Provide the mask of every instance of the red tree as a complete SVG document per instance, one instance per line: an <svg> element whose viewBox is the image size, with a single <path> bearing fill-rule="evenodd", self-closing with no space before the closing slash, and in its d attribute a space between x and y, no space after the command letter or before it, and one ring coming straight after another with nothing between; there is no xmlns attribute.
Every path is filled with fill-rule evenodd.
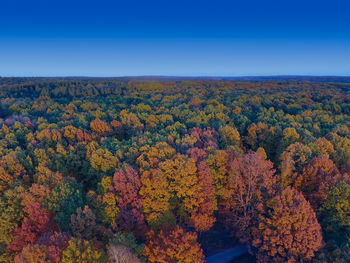
<svg viewBox="0 0 350 263"><path fill-rule="evenodd" d="M187 150L187 155L191 158L197 162L199 162L207 158L207 154L203 149L195 147L193 147Z"/></svg>
<svg viewBox="0 0 350 263"><path fill-rule="evenodd" d="M18 227L13 230L12 237L12 242L7 246L8 250L15 251L21 251L26 245L34 243L40 234L48 230L50 226L50 217L49 213L40 207L40 204L35 202L35 203L30 204L26 207L25 211L27 215L23 220L21 227Z"/></svg>
<svg viewBox="0 0 350 263"><path fill-rule="evenodd" d="M258 153L252 151L243 156L236 157L231 153L230 155L228 169L228 181L225 187L224 192L222 206L219 208L227 227L234 229L237 236L243 239L247 238L247 231L255 221L257 219L257 215L264 210L264 203L275 194L276 188L276 177L272 162L263 159Z"/></svg>
<svg viewBox="0 0 350 263"><path fill-rule="evenodd" d="M134 169L130 167L126 167L125 170L121 169L114 174L113 181L113 185L109 188L116 194L117 198L117 204L120 210L118 217L118 223L121 228L127 230L133 230L142 231L144 226L144 216L141 212L142 203L142 199L139 192L141 185L140 179L138 173Z"/></svg>
<svg viewBox="0 0 350 263"><path fill-rule="evenodd" d="M190 135L194 136L195 137L197 141L194 146L200 148L205 149L209 148L216 149L218 148L218 132L214 129L207 127L209 128L202 129L198 127L195 127L190 130Z"/></svg>
<svg viewBox="0 0 350 263"><path fill-rule="evenodd" d="M69 233L63 232L46 232L38 239L36 243L47 248L47 250L49 253L50 262L59 263L63 252L68 246L68 243L71 237Z"/></svg>

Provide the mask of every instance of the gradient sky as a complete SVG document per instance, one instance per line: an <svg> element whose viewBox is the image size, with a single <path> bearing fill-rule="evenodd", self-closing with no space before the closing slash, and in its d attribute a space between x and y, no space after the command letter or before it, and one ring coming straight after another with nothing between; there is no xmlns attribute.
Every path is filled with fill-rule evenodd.
<svg viewBox="0 0 350 263"><path fill-rule="evenodd" d="M261 75L350 75L350 5L349 1L279 0L250 0L232 1L214 0L210 1L172 0L155 1L151 0L139 1L130 0L118 1L98 0L94 1L84 0L0 0L0 76L132 76L137 75L226 76Z"/></svg>

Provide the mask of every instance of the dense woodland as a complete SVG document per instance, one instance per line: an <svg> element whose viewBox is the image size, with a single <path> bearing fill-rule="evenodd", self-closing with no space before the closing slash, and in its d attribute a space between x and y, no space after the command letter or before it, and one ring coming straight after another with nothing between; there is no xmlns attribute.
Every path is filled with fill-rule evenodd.
<svg viewBox="0 0 350 263"><path fill-rule="evenodd" d="M221 239L232 240L232 245L247 244L252 257L258 262L350 262L350 84L343 83L287 80L235 81L226 80L108 79L0 78L0 262L33 263L90 263L102 262L135 263L141 262L162 263L203 263L215 244L226 244Z"/></svg>

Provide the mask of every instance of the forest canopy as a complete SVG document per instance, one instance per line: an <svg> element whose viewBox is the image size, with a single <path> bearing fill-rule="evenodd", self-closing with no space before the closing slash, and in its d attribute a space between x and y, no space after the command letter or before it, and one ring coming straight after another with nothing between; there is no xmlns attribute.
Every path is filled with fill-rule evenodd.
<svg viewBox="0 0 350 263"><path fill-rule="evenodd" d="M225 79L59 78L0 78L0 262L32 263L39 262L61 263L78 262L141 262L170 263L181 262L194 263L205 262L205 258L227 248L213 245L226 243L220 239L231 240L228 245L246 244L254 260L261 262L350 262L350 84L302 79L229 80Z"/></svg>

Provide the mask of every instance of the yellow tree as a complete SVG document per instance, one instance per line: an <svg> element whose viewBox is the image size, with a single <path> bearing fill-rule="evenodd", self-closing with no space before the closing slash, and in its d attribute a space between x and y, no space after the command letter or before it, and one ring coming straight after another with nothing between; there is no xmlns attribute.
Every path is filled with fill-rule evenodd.
<svg viewBox="0 0 350 263"><path fill-rule="evenodd" d="M94 247L92 243L86 240L82 240L74 238L72 238L69 242L69 243L68 247L64 250L62 256L61 263L102 263L106 262L106 256L103 251L98 249Z"/></svg>
<svg viewBox="0 0 350 263"><path fill-rule="evenodd" d="M159 168L167 179L169 184L168 188L175 198L175 202L179 209L178 212L178 216L182 219L187 219L191 213L197 205L195 198L194 199L195 194L199 189L196 164L194 160L185 156L186 155L177 154L173 159L169 159L159 164Z"/></svg>
<svg viewBox="0 0 350 263"><path fill-rule="evenodd" d="M169 191L169 187L167 178L165 177L160 169L151 169L151 170L143 172L141 176L141 185L140 194L142 197L142 203L143 211L145 215L147 222L153 227L154 227L160 224L163 219L164 221L166 216L170 209L170 205L169 201L171 197L171 193Z"/></svg>
<svg viewBox="0 0 350 263"><path fill-rule="evenodd" d="M119 162L118 158L114 156L111 152L106 149L100 148L93 152L90 159L90 163L93 168L101 171L106 172L117 167L119 163Z"/></svg>

